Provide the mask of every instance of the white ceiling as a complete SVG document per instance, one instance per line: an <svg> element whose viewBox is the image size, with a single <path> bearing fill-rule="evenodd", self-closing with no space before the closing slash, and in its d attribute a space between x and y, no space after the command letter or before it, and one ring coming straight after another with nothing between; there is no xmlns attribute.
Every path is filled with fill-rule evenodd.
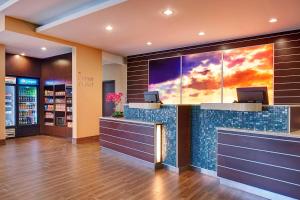
<svg viewBox="0 0 300 200"><path fill-rule="evenodd" d="M41 25L48 23L52 21L60 18L77 11L94 5L98 3L105 2L109 0L19 0L13 5L6 9L3 13L7 15L22 19L31 22ZM0 0L0 5L2 1L9 1L7 0Z"/></svg>
<svg viewBox="0 0 300 200"><path fill-rule="evenodd" d="M189 0L129 0L104 9L97 10L84 16L48 27L41 32L43 33L103 49L107 51L126 56L179 47L206 43L237 38L296 29L300 28L300 0ZM27 20L42 25L55 21L60 16L64 17L69 13L75 13L83 6L92 5L96 1L82 0L20 0L5 10L5 14L11 16ZM166 8L172 8L176 13L170 17L163 16L161 12ZM104 27L110 23L115 29L111 32L107 32ZM278 18L278 23L271 24L267 21L272 17ZM205 31L206 35L201 37L196 34L200 31ZM151 47L146 45L146 41L150 41L154 44ZM104 0L96 2L101 4Z"/></svg>
<svg viewBox="0 0 300 200"><path fill-rule="evenodd" d="M45 40L40 39L33 37L28 36L12 32L5 31L0 33L0 42L1 44L5 44L6 48L6 52L14 54L20 54L24 52L26 56L40 58L45 58L63 54L68 53L69 53L73 50L71 48L63 45ZM42 52L41 47L46 47L48 51L43 51Z"/></svg>

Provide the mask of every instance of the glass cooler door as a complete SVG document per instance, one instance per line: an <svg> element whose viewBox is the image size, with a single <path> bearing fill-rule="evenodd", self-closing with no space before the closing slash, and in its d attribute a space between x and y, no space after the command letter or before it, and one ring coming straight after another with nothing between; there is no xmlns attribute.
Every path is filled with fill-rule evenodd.
<svg viewBox="0 0 300 200"><path fill-rule="evenodd" d="M15 86L10 85L6 85L5 103L5 107L6 123L6 127L13 127L17 124L15 123L16 119L15 98Z"/></svg>
<svg viewBox="0 0 300 200"><path fill-rule="evenodd" d="M33 86L19 86L18 95L19 100L18 104L19 114L19 125L32 125L37 124L37 98L37 87Z"/></svg>

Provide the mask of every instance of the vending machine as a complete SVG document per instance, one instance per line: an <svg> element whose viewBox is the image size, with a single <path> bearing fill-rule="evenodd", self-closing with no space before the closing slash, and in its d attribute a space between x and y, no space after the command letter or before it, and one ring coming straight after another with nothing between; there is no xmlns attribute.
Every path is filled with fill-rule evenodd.
<svg viewBox="0 0 300 200"><path fill-rule="evenodd" d="M5 77L6 87L5 103L6 121L6 137L8 138L35 135L39 134L39 87L39 80L34 78L16 77Z"/></svg>
<svg viewBox="0 0 300 200"><path fill-rule="evenodd" d="M17 80L17 122L18 120L16 131L16 137L20 137L24 136L35 135L39 134L39 122L38 118L39 114L39 80L34 78L30 78L18 77Z"/></svg>
<svg viewBox="0 0 300 200"><path fill-rule="evenodd" d="M6 136L7 138L11 138L15 137L16 121L16 77L5 77L5 84L6 82L5 91L6 91L5 96L5 103L6 129Z"/></svg>

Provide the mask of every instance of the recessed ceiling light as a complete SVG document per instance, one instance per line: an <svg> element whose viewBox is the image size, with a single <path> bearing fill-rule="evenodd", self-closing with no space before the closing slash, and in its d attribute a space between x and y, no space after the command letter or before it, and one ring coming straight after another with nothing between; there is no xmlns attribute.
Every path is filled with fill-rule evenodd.
<svg viewBox="0 0 300 200"><path fill-rule="evenodd" d="M169 8L168 8L164 10L163 13L164 15L169 16L170 16L174 13L173 10L172 10Z"/></svg>
<svg viewBox="0 0 300 200"><path fill-rule="evenodd" d="M114 28L110 25L108 25L104 28L108 31L112 31L113 29Z"/></svg>
<svg viewBox="0 0 300 200"><path fill-rule="evenodd" d="M276 18L270 18L269 21L271 23L275 23L279 20Z"/></svg>
<svg viewBox="0 0 300 200"><path fill-rule="evenodd" d="M202 31L197 34L200 36L204 36L205 34L205 32L202 32Z"/></svg>
<svg viewBox="0 0 300 200"><path fill-rule="evenodd" d="M150 41L146 43L149 47L150 46L152 45L152 41L151 43Z"/></svg>
<svg viewBox="0 0 300 200"><path fill-rule="evenodd" d="M43 51L46 51L48 49L45 47L41 47L42 52Z"/></svg>
<svg viewBox="0 0 300 200"><path fill-rule="evenodd" d="M23 56L27 55L24 53L19 54L22 56Z"/></svg>

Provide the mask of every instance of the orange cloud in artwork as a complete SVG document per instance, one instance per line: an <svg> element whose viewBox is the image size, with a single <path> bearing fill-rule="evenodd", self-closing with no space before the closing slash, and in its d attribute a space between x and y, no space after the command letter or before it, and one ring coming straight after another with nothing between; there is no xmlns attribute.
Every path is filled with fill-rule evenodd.
<svg viewBox="0 0 300 200"><path fill-rule="evenodd" d="M230 88L245 87L253 85L261 84L265 84L267 85L269 84L269 80L271 80L273 76L269 73L262 73L252 69L248 69L243 71L238 71L235 73L233 75L224 77L224 86L225 88L230 87Z"/></svg>
<svg viewBox="0 0 300 200"><path fill-rule="evenodd" d="M273 44L268 44L266 45L255 46L235 49L233 49L224 51L223 58L224 56L223 67L223 81L224 79L223 98L224 102L232 102L237 99L236 92L236 88L241 87L253 87L264 86L268 87L269 101L272 105L273 101Z"/></svg>

